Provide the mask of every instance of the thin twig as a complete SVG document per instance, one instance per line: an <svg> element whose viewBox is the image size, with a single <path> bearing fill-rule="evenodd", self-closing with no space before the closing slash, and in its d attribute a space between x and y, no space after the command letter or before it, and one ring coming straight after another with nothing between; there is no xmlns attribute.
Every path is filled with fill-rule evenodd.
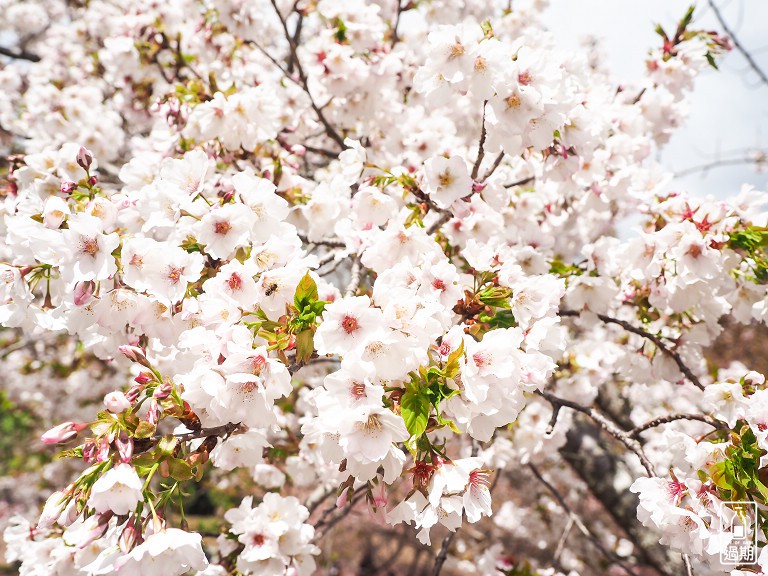
<svg viewBox="0 0 768 576"><path fill-rule="evenodd" d="M350 281L346 289L344 296L349 297L354 295L358 288L361 280L362 270L362 266L359 257L355 256L352 263L351 270L351 274Z"/></svg>
<svg viewBox="0 0 768 576"><path fill-rule="evenodd" d="M276 14L282 26L285 38L288 42L290 51L289 62L295 63L296 70L302 87L308 97L310 104L318 119L325 129L326 134L344 150L348 146L344 143L344 139L335 129L325 116L322 110L317 104L314 99L309 88L308 80L297 53L297 46L288 28L286 20L281 13L276 0L270 0Z"/></svg>
<svg viewBox="0 0 768 576"><path fill-rule="evenodd" d="M686 571L686 576L694 576L694 572L690 561L690 557L686 554L682 554L682 558Z"/></svg>
<svg viewBox="0 0 768 576"><path fill-rule="evenodd" d="M629 437L637 438L643 432L663 424L679 420L688 420L704 422L718 429L727 429L727 425L724 423L708 415L700 414L673 414L656 418L636 427L629 431Z"/></svg>
<svg viewBox="0 0 768 576"><path fill-rule="evenodd" d="M602 429L625 445L630 451L636 454L649 476L657 476L653 466L646 456L640 443L631 435L620 428L615 423L600 412L592 408L556 396L548 392L542 391L537 391L534 393L549 401L554 406L567 407L585 414L598 424Z"/></svg>
<svg viewBox="0 0 768 576"><path fill-rule="evenodd" d="M331 251L324 255L318 260L318 264L317 267L318 269L328 263L335 259L337 255L337 253L333 251Z"/></svg>
<svg viewBox="0 0 768 576"><path fill-rule="evenodd" d="M315 526L316 529L321 526L324 528L317 533L316 540L322 539L333 527L347 516L358 502L366 496L366 486L359 488L350 501L341 512L329 520L325 521L329 511L332 512L336 510L335 506L328 510L324 514Z"/></svg>
<svg viewBox="0 0 768 576"><path fill-rule="evenodd" d="M430 235L437 231L438 229L450 220L454 216L449 212L443 212L437 220L432 224L429 227L426 231L426 235Z"/></svg>
<svg viewBox="0 0 768 576"><path fill-rule="evenodd" d="M504 186L506 188L512 188L518 186L522 186L529 183L534 181L535 180L535 176L531 176L512 183Z"/></svg>
<svg viewBox="0 0 768 576"><path fill-rule="evenodd" d="M502 150L497 156L492 165L484 174L480 181L482 183L486 181L495 171L501 163L506 153Z"/></svg>
<svg viewBox="0 0 768 576"><path fill-rule="evenodd" d="M312 244L320 246L325 246L335 248L346 248L346 244L343 240L335 239L326 239L314 240L310 241L305 235L299 234L299 237L302 242L306 244Z"/></svg>
<svg viewBox="0 0 768 576"><path fill-rule="evenodd" d="M686 378L698 388L704 391L704 387L698 378L683 361L678 353L672 350L657 336L633 325L626 321L615 318L602 314L595 314L602 322L614 324L618 325L630 332L649 340L655 344L657 348L674 361L678 368ZM570 310L560 310L560 316L579 316L581 312Z"/></svg>
<svg viewBox="0 0 768 576"><path fill-rule="evenodd" d="M308 503L307 508L310 514L311 514L324 502L330 497L335 494L336 490L332 489L325 492L322 496L312 503Z"/></svg>
<svg viewBox="0 0 768 576"><path fill-rule="evenodd" d="M752 56L740 42L733 32L726 23L719 9L713 0L708 0L708 3L717 19L724 31L730 39L734 46L744 57L750 66L764 84L768 85L768 77L755 61Z"/></svg>
<svg viewBox="0 0 768 576"><path fill-rule="evenodd" d="M396 0L397 6L397 10L394 25L392 26L391 47L394 47L399 41L398 27L400 22L402 12L404 11L404 6L403 1L407 2L410 0Z"/></svg>
<svg viewBox="0 0 768 576"><path fill-rule="evenodd" d="M483 112L481 132L478 148L478 154L472 169L471 176L472 180L475 181L478 175L480 167L484 158L485 153L484 146L487 134L485 123L485 111L487 104L487 99L483 104Z"/></svg>
<svg viewBox="0 0 768 576"><path fill-rule="evenodd" d="M580 518L570 507L562 496L553 485L548 482L534 465L529 463L528 467L534 475L548 490L559 504L564 511L568 514L569 518L577 527L598 549L604 556L614 562L623 569L628 574L632 576L637 576L637 573L627 566L617 555L606 549L602 542L589 530Z"/></svg>
<svg viewBox="0 0 768 576"><path fill-rule="evenodd" d="M745 157L716 160L709 163L690 167L674 173L674 178L683 177L700 172L705 173L714 168L731 166L754 165L759 168L766 163L767 156L764 151L756 151L755 157Z"/></svg>
<svg viewBox="0 0 768 576"><path fill-rule="evenodd" d="M179 440L184 441L215 436L228 436L235 432L239 431L243 428L241 423L229 423L215 427L205 428L195 431L173 435ZM157 434L151 437L151 441L158 442L166 435L161 434Z"/></svg>
<svg viewBox="0 0 768 576"><path fill-rule="evenodd" d="M568 521L564 530L559 540L554 553L553 558L554 562L558 563L568 537L574 525L575 514L569 513Z"/></svg>
<svg viewBox="0 0 768 576"><path fill-rule="evenodd" d="M39 55L29 52L25 50L15 51L11 49L6 47L0 46L0 55L8 57L12 59L26 60L32 62L38 62L42 59Z"/></svg>
<svg viewBox="0 0 768 576"><path fill-rule="evenodd" d="M457 530L449 533L443 540L440 552L436 558L433 571L431 576L439 576L443 566L447 558L449 548L452 541L459 529L457 527Z"/></svg>

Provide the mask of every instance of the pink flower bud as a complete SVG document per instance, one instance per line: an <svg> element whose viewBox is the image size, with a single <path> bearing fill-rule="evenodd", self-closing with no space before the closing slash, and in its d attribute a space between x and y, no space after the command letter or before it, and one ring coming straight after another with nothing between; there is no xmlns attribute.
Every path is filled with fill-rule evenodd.
<svg viewBox="0 0 768 576"><path fill-rule="evenodd" d="M85 170L88 171L92 163L93 159L92 153L84 147L80 147L77 156L77 164Z"/></svg>
<svg viewBox="0 0 768 576"><path fill-rule="evenodd" d="M76 436L76 435L89 424L79 424L71 422L65 422L49 430L41 436L42 443L51 444L57 444L67 442Z"/></svg>
<svg viewBox="0 0 768 576"><path fill-rule="evenodd" d="M386 487L383 482L375 486L372 491L373 503L374 507L377 508L385 509L387 505L388 501Z"/></svg>
<svg viewBox="0 0 768 576"><path fill-rule="evenodd" d="M349 487L345 487L342 492L339 496L336 501L336 508L342 508L346 505L348 501L348 497Z"/></svg>
<svg viewBox="0 0 768 576"><path fill-rule="evenodd" d="M75 182L67 180L63 180L60 187L61 194L67 195L71 194L77 186Z"/></svg>
<svg viewBox="0 0 768 576"><path fill-rule="evenodd" d="M98 181L96 177L97 176L91 176L88 180L89 185L92 186L96 185L96 184Z"/></svg>
<svg viewBox="0 0 768 576"><path fill-rule="evenodd" d="M135 385L130 388L126 393L126 398L132 403L136 401L143 390L145 386L141 385Z"/></svg>
<svg viewBox="0 0 768 576"><path fill-rule="evenodd" d="M476 192L474 193L480 192L486 187L486 183L477 182L473 182L472 187L473 192Z"/></svg>
<svg viewBox="0 0 768 576"><path fill-rule="evenodd" d="M86 530L82 532L78 532L79 536L78 541L78 548L81 549L87 548L91 543L100 538L106 533L109 525L109 520L115 515L110 510L90 517L85 521L83 526Z"/></svg>
<svg viewBox="0 0 768 576"><path fill-rule="evenodd" d="M94 441L90 440L85 442L82 449L83 453L83 459L85 463L89 464L95 462L97 454L96 453L96 445Z"/></svg>
<svg viewBox="0 0 768 576"><path fill-rule="evenodd" d="M293 145L290 150L294 155L299 156L304 156L306 152L306 148L304 146L300 145L296 144L298 145Z"/></svg>
<svg viewBox="0 0 768 576"><path fill-rule="evenodd" d="M158 400L162 400L170 396L172 389L171 382L164 382L162 385L158 386L154 392L153 397Z"/></svg>
<svg viewBox="0 0 768 576"><path fill-rule="evenodd" d="M91 298L95 289L95 283L92 281L84 281L86 282L81 282L75 285L74 294L74 304L77 306L84 306Z"/></svg>
<svg viewBox="0 0 768 576"><path fill-rule="evenodd" d="M117 391L113 391L104 396L104 403L107 410L115 414L119 414L131 407L131 403L123 392Z"/></svg>
<svg viewBox="0 0 768 576"><path fill-rule="evenodd" d="M126 554L136 546L142 543L143 539L141 527L141 523L137 523L133 516L126 524L118 540L118 544L122 552Z"/></svg>
<svg viewBox="0 0 768 576"><path fill-rule="evenodd" d="M66 504L66 494L61 491L55 491L47 500L37 524L37 529L45 529L51 527L58 519L61 516Z"/></svg>
<svg viewBox="0 0 768 576"><path fill-rule="evenodd" d="M104 462L108 460L110 456L110 441L106 437L102 437L97 446L96 459L99 462Z"/></svg>
<svg viewBox="0 0 768 576"><path fill-rule="evenodd" d="M133 452L134 444L132 439L123 432L115 441L115 445L117 449L121 462L126 463L130 462Z"/></svg>
<svg viewBox="0 0 768 576"><path fill-rule="evenodd" d="M139 375L135 377L134 381L142 385L154 381L154 374L143 372L139 374Z"/></svg>
<svg viewBox="0 0 768 576"><path fill-rule="evenodd" d="M128 359L141 365L149 368L150 366L145 354L144 350L137 346L125 345L121 345L118 349L121 353L125 355Z"/></svg>
<svg viewBox="0 0 768 576"><path fill-rule="evenodd" d="M151 399L148 406L146 417L147 421L152 425L156 426L159 421L159 406L156 400Z"/></svg>

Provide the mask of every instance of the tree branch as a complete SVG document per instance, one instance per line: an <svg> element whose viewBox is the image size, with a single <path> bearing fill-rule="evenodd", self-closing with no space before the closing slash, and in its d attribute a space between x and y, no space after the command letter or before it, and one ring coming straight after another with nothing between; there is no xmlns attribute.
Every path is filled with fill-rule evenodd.
<svg viewBox="0 0 768 576"><path fill-rule="evenodd" d="M481 183L486 181L495 171L501 163L506 153L502 150L497 156L492 165L484 174L480 181Z"/></svg>
<svg viewBox="0 0 768 576"><path fill-rule="evenodd" d="M656 418L634 428L628 432L630 437L637 438L643 432L663 424L679 420L687 420L703 422L712 426L717 429L728 429L726 424L710 416L701 414L673 414Z"/></svg>
<svg viewBox="0 0 768 576"><path fill-rule="evenodd" d="M627 432L619 428L616 424L601 413L594 409L556 396L548 392L542 391L537 391L534 393L549 401L555 408L560 407L567 407L587 415L605 431L625 445L630 451L636 454L649 476L656 476L654 468L652 464L645 455L641 444L632 436Z"/></svg>
<svg viewBox="0 0 768 576"><path fill-rule="evenodd" d="M678 368L686 378L698 388L704 391L704 387L698 378L682 360L678 353L672 350L665 345L661 338L633 325L628 322L601 314L595 314L602 322L614 324L618 325L630 332L649 340L655 344L657 348L674 361ZM560 316L580 316L581 312L570 310L560 310Z"/></svg>
<svg viewBox="0 0 768 576"><path fill-rule="evenodd" d="M308 80L297 53L297 45L289 30L285 19L279 9L276 0L270 0L276 14L283 28L284 36L288 43L290 52L289 63L295 63L295 65L301 86L309 98L310 104L318 119L325 129L326 134L335 142L340 146L342 150L347 149L344 139L335 129L325 116L322 110L315 101L309 89Z"/></svg>
<svg viewBox="0 0 768 576"><path fill-rule="evenodd" d="M534 181L535 180L535 176L531 176L512 183L504 186L506 188L512 188L518 186L522 186L529 183Z"/></svg>
<svg viewBox="0 0 768 576"><path fill-rule="evenodd" d="M42 59L39 55L29 52L25 50L15 51L11 49L6 47L0 46L0 56L4 56L13 59L24 60L32 62L38 62Z"/></svg>
<svg viewBox="0 0 768 576"><path fill-rule="evenodd" d="M674 177L681 177L701 172L705 173L714 168L731 166L752 165L759 169L765 165L768 158L765 151L757 150L751 158L747 156L739 158L733 158L717 160L711 162L707 164L697 165L674 173Z"/></svg>
<svg viewBox="0 0 768 576"><path fill-rule="evenodd" d="M478 154L471 173L471 177L473 181L476 181L485 153L484 146L487 134L485 123L485 111L487 103L487 99L483 104L483 112L481 132L478 148Z"/></svg>
<svg viewBox="0 0 768 576"><path fill-rule="evenodd" d="M528 467L534 475L548 490L553 496L560 506L568 515L570 519L577 527L596 547L605 557L611 560L622 568L625 572L631 576L639 576L631 569L615 554L608 550L596 536L592 534L580 518L570 507L562 496L553 485L548 482L534 465L529 462Z"/></svg>
<svg viewBox="0 0 768 576"><path fill-rule="evenodd" d="M450 532L443 540L440 552L436 558L432 574L432 576L439 576L443 566L447 558L449 548L451 543L459 529L458 527L456 531Z"/></svg>
<svg viewBox="0 0 768 576"><path fill-rule="evenodd" d="M768 85L768 77L755 61L752 56L742 44L731 30L725 21L719 9L713 0L708 0L708 3L721 26L730 39L734 46L744 57L749 65L764 84Z"/></svg>

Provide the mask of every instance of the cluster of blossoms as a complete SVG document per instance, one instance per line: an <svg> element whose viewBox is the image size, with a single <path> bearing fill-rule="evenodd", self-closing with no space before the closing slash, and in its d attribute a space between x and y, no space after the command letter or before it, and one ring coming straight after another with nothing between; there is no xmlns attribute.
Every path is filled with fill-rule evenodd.
<svg viewBox="0 0 768 576"><path fill-rule="evenodd" d="M763 377L741 364L709 371L705 353L729 317L743 323L768 321L768 194L746 189L730 201L704 200L669 190L670 176L650 159L682 120L693 80L730 46L724 37L695 29L690 10L650 57L642 86L622 87L586 55L562 52L537 20L543 1L515 2L513 9L473 0L420 2L184 0L52 2L5 2L17 49L0 68L8 96L0 104L0 146L7 161L0 215L0 320L9 345L0 358L6 377L1 398L40 417L43 444L67 444L63 459L18 472L28 483L43 482L51 494L35 522L35 492L0 507L8 558L23 574L308 575L333 561L321 552L322 539L364 500L378 526L413 525L416 564L432 538L481 521L527 545L509 549L468 535L446 538L436 563L471 575L593 573L596 567L695 566L698 574L744 573L720 562L738 527L752 520L768 531L764 513L749 519L729 501L767 503L768 393ZM639 493L638 519L681 559L641 537L634 525L610 526L607 489ZM555 486L575 486L606 523L597 530L577 520L589 551L564 548L576 515ZM224 520L213 534L191 521L195 494L213 492ZM605 443L624 466L600 479L585 463ZM643 230L632 237L616 234L626 215L643 214ZM498 507L491 494L505 485L512 495ZM563 536L552 518L570 522Z"/></svg>

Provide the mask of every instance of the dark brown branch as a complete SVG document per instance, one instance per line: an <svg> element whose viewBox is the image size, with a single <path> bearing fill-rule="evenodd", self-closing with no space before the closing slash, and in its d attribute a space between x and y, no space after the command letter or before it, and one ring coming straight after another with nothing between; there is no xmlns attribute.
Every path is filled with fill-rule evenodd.
<svg viewBox="0 0 768 576"><path fill-rule="evenodd" d="M512 188L518 186L522 186L529 183L534 181L535 180L535 176L531 176L512 183L504 186L506 188Z"/></svg>
<svg viewBox="0 0 768 576"><path fill-rule="evenodd" d="M559 407L567 407L587 415L605 431L623 444L638 457L649 476L656 476L655 471L652 464L645 455L641 444L631 435L618 427L614 422L598 411L593 408L582 405L556 396L548 392L542 391L536 391L535 393L544 398L552 404L555 409Z"/></svg>
<svg viewBox="0 0 768 576"><path fill-rule="evenodd" d="M478 148L478 154L471 173L471 177L474 182L477 178L480 167L484 158L485 153L484 146L487 134L485 123L485 110L487 103L487 99L483 104L483 112L481 132Z"/></svg>
<svg viewBox="0 0 768 576"><path fill-rule="evenodd" d="M698 388L704 391L704 387L698 378L683 361L678 353L670 349L659 337L633 325L628 322L601 314L595 314L602 322L614 324L618 325L630 332L649 340L655 344L657 348L674 361L678 368L686 378ZM560 310L560 316L579 316L581 312L570 310Z"/></svg>
<svg viewBox="0 0 768 576"><path fill-rule="evenodd" d="M326 134L344 150L347 148L343 138L335 129L325 116L322 110L317 104L314 99L309 88L307 76L298 57L297 50L298 45L294 42L294 38L290 32L286 21L279 9L276 0L270 0L276 14L281 24L285 38L288 42L290 51L289 62L295 63L296 71L298 75L301 86L308 97L310 104L318 119L325 129Z"/></svg>
<svg viewBox="0 0 768 576"><path fill-rule="evenodd" d="M449 533L443 540L440 552L436 558L433 571L431 576L439 576L443 566L447 558L449 548L452 541L458 531L458 527L457 530Z"/></svg>
<svg viewBox="0 0 768 576"><path fill-rule="evenodd" d="M694 576L694 572L691 564L689 556L686 554L682 554L682 558L684 566L686 570L686 576Z"/></svg>
<svg viewBox="0 0 768 576"><path fill-rule="evenodd" d="M761 69L747 49L743 46L725 21L719 9L713 0L708 0L708 3L717 19L724 31L730 39L734 46L744 57L749 65L764 84L768 85L768 77L762 69Z"/></svg>
<svg viewBox="0 0 768 576"><path fill-rule="evenodd" d="M332 513L337 510L335 504L330 508L325 511L319 520L315 525L315 529L322 527L322 530L317 533L316 540L322 539L331 529L348 515L354 508L357 503L366 496L367 490L367 486L360 487L341 512L331 518Z"/></svg>
<svg viewBox="0 0 768 576"><path fill-rule="evenodd" d="M755 156L751 158L749 157L732 158L713 161L709 163L690 167L674 173L674 177L681 177L700 172L705 173L714 168L731 166L754 165L759 168L766 163L767 157L766 152L761 150L755 152Z"/></svg>
<svg viewBox="0 0 768 576"><path fill-rule="evenodd" d="M437 231L438 229L450 220L454 216L449 212L443 212L440 216L426 231L427 235L430 235Z"/></svg>
<svg viewBox="0 0 768 576"><path fill-rule="evenodd" d="M548 490L559 504L562 509L567 513L577 527L598 549L604 556L622 568L625 572L631 576L638 576L637 573L627 566L620 557L608 550L598 538L592 534L580 518L570 507L557 489L544 478L536 467L532 464L528 464L528 467L534 475Z"/></svg>
<svg viewBox="0 0 768 576"><path fill-rule="evenodd" d="M209 428L205 428L195 431L173 435L180 440L184 441L215 436L219 437L228 436L237 431L242 430L242 425L239 423L228 423L223 425ZM159 442L165 435L157 434L151 438L152 441Z"/></svg>
<svg viewBox="0 0 768 576"><path fill-rule="evenodd" d="M359 257L353 256L350 274L350 280L343 297L349 297L354 296L360 284L363 269Z"/></svg>
<svg viewBox="0 0 768 576"><path fill-rule="evenodd" d="M479 182L485 182L495 171L501 163L506 153L502 150L497 156L492 165L485 173Z"/></svg>
<svg viewBox="0 0 768 576"><path fill-rule="evenodd" d="M306 244L312 244L320 246L325 246L335 248L346 248L346 244L344 241L335 239L323 239L319 240L311 241L305 236L300 234L299 236L302 242Z"/></svg>
<svg viewBox="0 0 768 576"><path fill-rule="evenodd" d="M725 429L729 428L726 424L709 415L697 414L673 414L656 418L636 427L629 431L630 437L636 438L643 432L663 424L675 421L682 420L698 421L708 424L717 429Z"/></svg>
<svg viewBox="0 0 768 576"><path fill-rule="evenodd" d="M38 62L42 59L39 55L29 52L25 50L15 51L11 49L6 47L0 46L0 56L4 56L13 59L24 60L32 62Z"/></svg>
<svg viewBox="0 0 768 576"><path fill-rule="evenodd" d="M391 47L394 47L399 41L398 27L400 22L402 12L405 10L405 5L402 3L405 1L407 5L409 0L396 0L397 4L397 10L394 25L392 26L391 37Z"/></svg>

